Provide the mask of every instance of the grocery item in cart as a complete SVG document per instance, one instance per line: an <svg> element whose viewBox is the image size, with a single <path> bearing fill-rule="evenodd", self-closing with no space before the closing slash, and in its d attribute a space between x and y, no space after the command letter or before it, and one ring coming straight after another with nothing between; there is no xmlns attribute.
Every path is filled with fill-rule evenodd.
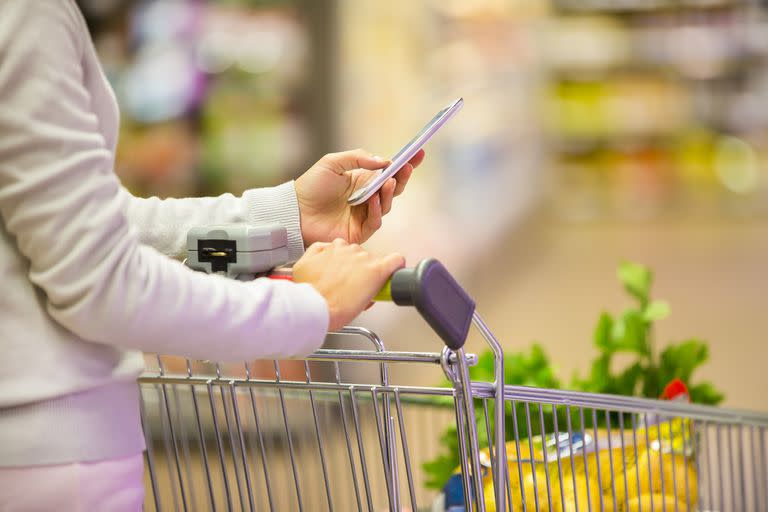
<svg viewBox="0 0 768 512"><path fill-rule="evenodd" d="M615 430L597 429L593 431L596 437L587 432L561 433L530 437L507 443L507 454L511 507L513 511L534 510L545 512L555 512L571 510L631 511L648 510L668 510L687 511L696 509L698 491L689 420L677 418L667 421L650 424L645 416L636 430ZM483 482L486 510L495 511L492 465L488 448L481 452L481 463L484 467ZM448 511L458 503L463 503L463 495L458 496L462 480L454 477L445 485L442 510Z"/></svg>
<svg viewBox="0 0 768 512"><path fill-rule="evenodd" d="M596 439L587 433L559 434L557 440L553 434L546 436L546 443L540 436L508 442L507 448L512 510L519 511L526 509L548 512L575 510L633 511L640 510L695 510L697 501L697 476L691 449L686 453L681 448L692 446L689 421L677 418L670 421L639 428L635 431L598 429ZM489 469L484 478L486 509L495 512L492 473Z"/></svg>

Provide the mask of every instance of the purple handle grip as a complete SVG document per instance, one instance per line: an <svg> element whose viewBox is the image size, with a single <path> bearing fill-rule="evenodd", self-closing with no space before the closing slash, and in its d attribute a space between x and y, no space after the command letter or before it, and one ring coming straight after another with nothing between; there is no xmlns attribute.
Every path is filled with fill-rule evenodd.
<svg viewBox="0 0 768 512"><path fill-rule="evenodd" d="M456 281L442 264L433 258L421 261L415 268L398 270L391 278L392 301L401 306L415 306L417 310L450 349L455 350L462 348L466 340L475 308L475 302Z"/></svg>

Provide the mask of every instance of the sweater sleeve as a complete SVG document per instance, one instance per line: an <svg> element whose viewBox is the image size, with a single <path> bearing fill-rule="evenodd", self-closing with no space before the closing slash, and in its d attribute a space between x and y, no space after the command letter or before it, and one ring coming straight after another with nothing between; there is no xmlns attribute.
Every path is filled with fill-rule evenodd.
<svg viewBox="0 0 768 512"><path fill-rule="evenodd" d="M170 256L181 256L186 249L186 233L190 227L197 225L245 222L254 224L258 223L275 222L287 227L289 256L291 262L296 260L305 252L301 234L298 204L293 181L276 187L247 190L240 198L228 193L217 197L168 199L134 197L126 189L121 189L121 193L127 204L127 212L129 223L137 228L140 241Z"/></svg>
<svg viewBox="0 0 768 512"><path fill-rule="evenodd" d="M61 0L6 0L0 4L0 219L30 264L29 278L40 290L53 319L85 340L131 349L226 361L307 354L321 345L328 323L327 304L311 285L261 279L247 283L194 272L140 242L126 215L127 200L113 171L113 158L99 129L98 114L91 110L91 99L82 79L83 34L76 29L74 14Z"/></svg>

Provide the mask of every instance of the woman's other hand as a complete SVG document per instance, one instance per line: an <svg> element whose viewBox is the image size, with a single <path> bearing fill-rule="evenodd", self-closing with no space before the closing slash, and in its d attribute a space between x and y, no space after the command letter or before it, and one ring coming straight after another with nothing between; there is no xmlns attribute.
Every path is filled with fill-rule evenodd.
<svg viewBox="0 0 768 512"><path fill-rule="evenodd" d="M374 256L356 244L350 244L339 238L330 243L321 242L313 244L293 266L293 282L302 282L311 284L327 301L329 312L329 330L336 330L346 325L364 310L394 272L406 265L403 256L395 253L384 256Z"/></svg>

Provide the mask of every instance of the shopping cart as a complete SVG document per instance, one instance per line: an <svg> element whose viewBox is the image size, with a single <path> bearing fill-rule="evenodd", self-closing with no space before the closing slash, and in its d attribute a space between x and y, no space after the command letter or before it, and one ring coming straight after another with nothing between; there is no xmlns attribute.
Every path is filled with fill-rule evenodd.
<svg viewBox="0 0 768 512"><path fill-rule="evenodd" d="M415 268L396 272L386 293L399 305L413 305L446 343L441 351L421 352L388 351L377 334L360 327L348 327L332 336L337 344L357 343L358 348L325 348L299 361L249 362L237 366L156 356L139 380L142 393L142 419L148 447L146 455L147 510L353 510L374 512L382 510L663 511L768 511L768 415L674 402L503 385L504 366L502 348L475 310L474 302L438 262L426 259ZM440 493L425 489L422 463L440 453L440 434L449 426L455 427L455 437L441 441L457 443L459 455L456 472ZM463 350L472 323L494 355L494 382L470 382L469 369L477 359ZM451 386L434 388L417 384L432 372L445 374Z"/></svg>

